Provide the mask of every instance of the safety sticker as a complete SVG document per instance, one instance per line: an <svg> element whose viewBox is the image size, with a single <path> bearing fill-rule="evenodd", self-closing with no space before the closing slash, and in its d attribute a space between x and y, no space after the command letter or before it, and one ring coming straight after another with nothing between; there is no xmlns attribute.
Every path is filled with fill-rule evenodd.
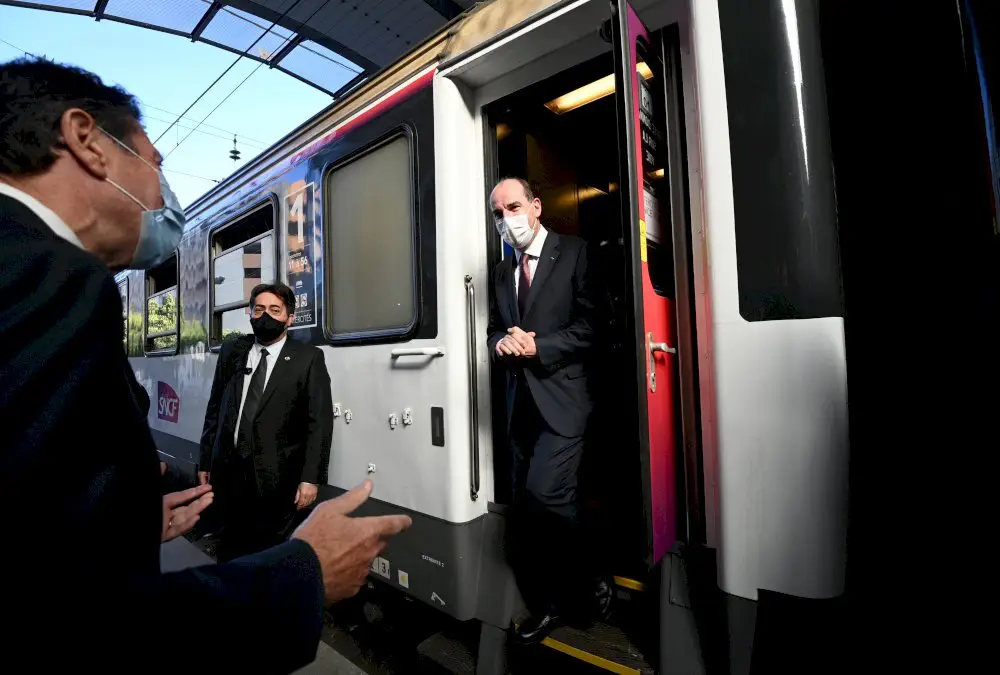
<svg viewBox="0 0 1000 675"><path fill-rule="evenodd" d="M390 579L390 562L386 559L381 557L377 557L372 561L371 568L372 572L386 579Z"/></svg>
<svg viewBox="0 0 1000 675"><path fill-rule="evenodd" d="M397 574L398 580L399 585L404 588L409 588L409 580L408 573L402 570L397 570Z"/></svg>

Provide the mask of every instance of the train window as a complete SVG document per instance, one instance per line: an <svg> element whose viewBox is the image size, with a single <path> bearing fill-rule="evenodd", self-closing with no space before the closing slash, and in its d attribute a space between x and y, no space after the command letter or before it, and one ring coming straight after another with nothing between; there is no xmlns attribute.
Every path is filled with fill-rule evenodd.
<svg viewBox="0 0 1000 675"><path fill-rule="evenodd" d="M416 322L416 274L413 175L409 136L398 137L335 168L327 175L325 183L325 223L329 271L326 296L327 300L328 333L335 338L357 338L407 333Z"/></svg>
<svg viewBox="0 0 1000 675"><path fill-rule="evenodd" d="M216 349L227 337L246 333L250 330L248 308L250 292L259 283L269 283L275 281L276 257L274 234L275 214L274 203L269 200L245 215L214 232L211 238L211 275L213 280L211 304L211 346Z"/></svg>
<svg viewBox="0 0 1000 675"><path fill-rule="evenodd" d="M129 351L128 343L129 331L129 323L128 319L129 315L128 296L128 281L127 279L117 284L121 298L122 306L123 332L123 345L127 355Z"/></svg>
<svg viewBox="0 0 1000 675"><path fill-rule="evenodd" d="M165 355L177 353L178 345L179 308L178 301L178 259L176 254L162 264L146 272L145 351L147 355Z"/></svg>

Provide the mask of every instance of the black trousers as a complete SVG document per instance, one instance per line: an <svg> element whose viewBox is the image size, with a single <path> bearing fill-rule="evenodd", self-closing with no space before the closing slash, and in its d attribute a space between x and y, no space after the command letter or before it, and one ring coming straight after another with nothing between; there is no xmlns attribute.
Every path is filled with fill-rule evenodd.
<svg viewBox="0 0 1000 675"><path fill-rule="evenodd" d="M220 562L261 551L280 543L290 534L296 514L292 494L273 492L262 494L258 486L255 466L252 457L234 457L226 463L222 476L212 475L213 485L219 482L215 506L219 507L219 520L218 543L216 554Z"/></svg>
<svg viewBox="0 0 1000 675"><path fill-rule="evenodd" d="M578 473L584 446L584 437L563 437L553 431L543 419L526 384L519 379L509 433L512 458L512 505L507 546L511 565L528 609L534 613L547 611L553 607L565 613L578 613L587 610L589 599L586 582L591 576L588 554L584 547L578 491Z"/></svg>

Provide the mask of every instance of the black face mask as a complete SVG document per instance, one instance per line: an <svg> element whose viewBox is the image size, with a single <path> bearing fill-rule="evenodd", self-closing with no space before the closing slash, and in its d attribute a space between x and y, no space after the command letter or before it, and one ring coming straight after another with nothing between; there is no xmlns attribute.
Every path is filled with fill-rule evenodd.
<svg viewBox="0 0 1000 675"><path fill-rule="evenodd" d="M256 338L263 343L269 343L275 340L285 331L286 327L285 323L280 321L265 313L256 318L251 318L250 323Z"/></svg>

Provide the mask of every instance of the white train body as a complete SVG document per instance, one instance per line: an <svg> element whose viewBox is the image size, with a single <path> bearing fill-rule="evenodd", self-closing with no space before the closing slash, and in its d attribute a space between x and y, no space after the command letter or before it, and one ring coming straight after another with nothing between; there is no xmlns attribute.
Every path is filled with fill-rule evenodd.
<svg viewBox="0 0 1000 675"><path fill-rule="evenodd" d="M275 278L289 283L302 298L293 338L319 345L325 354L336 412L327 497L371 477L375 484L372 512L403 510L415 516L415 527L392 545L373 575L457 617L504 625L518 599L501 566L496 488L508 479L493 467L505 444L494 441L495 391L486 341L490 271L499 256L486 198L498 171L489 106L591 59L615 50L598 31L610 15L607 0L496 1L472 13L276 144L192 205L175 270L119 274L130 315L128 342L131 363L153 402L148 419L162 454L179 469L193 472L221 331L250 326L238 311L215 320L218 307L235 308L253 282ZM740 6L736 0L635 0L631 4L650 32L668 28L680 57L684 152L671 203L660 234L674 226L674 249L684 249L684 228L690 254L677 258L690 283L683 298L678 273L675 387L676 464L677 526L665 552L671 555L692 538L718 553L718 587L734 596L756 601L760 588L806 598L833 598L844 591L848 439L843 311L822 290L839 283L837 268L814 261L836 259L835 216L824 195L833 193L828 146L815 107L824 94L801 89L817 72L816 63L794 63L807 46L783 46L793 65L762 77L768 83L788 78L793 117L779 120L783 136L770 140L747 140L761 129L732 129L733 106L753 83L733 82L732 42L722 26ZM773 222L809 224L809 236L784 249L782 230L773 230L790 290L774 315L751 316L758 287L747 281L754 269L741 226L767 246L758 218L784 200ZM774 161L789 179L776 194L756 194L746 159L755 142L776 145L759 156L762 175ZM176 294L176 327L147 326L146 302ZM806 30L814 18L777 15L785 35ZM650 452L623 423L621 453ZM410 221L369 219L371 211L410 214ZM238 285L223 278L229 268L245 272ZM257 244L228 259L222 255L247 241ZM644 562L658 562L650 534Z"/></svg>

